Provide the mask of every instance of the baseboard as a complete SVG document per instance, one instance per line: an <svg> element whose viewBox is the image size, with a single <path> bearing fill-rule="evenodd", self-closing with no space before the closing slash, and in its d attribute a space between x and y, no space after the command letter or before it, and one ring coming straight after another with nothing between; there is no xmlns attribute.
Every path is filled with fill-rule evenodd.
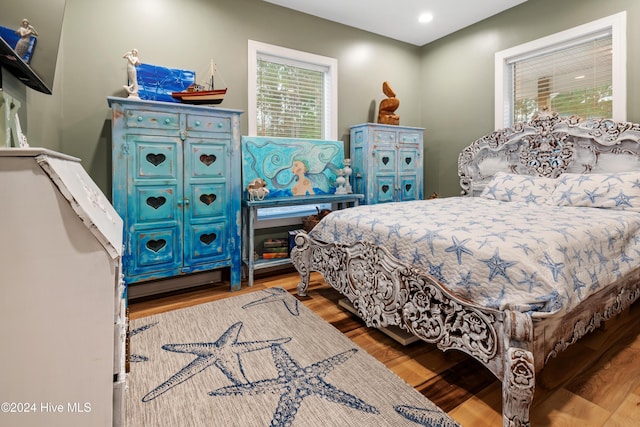
<svg viewBox="0 0 640 427"><path fill-rule="evenodd" d="M152 281L137 283L132 284L128 286L127 293L129 300L186 289L199 286L219 283L222 282L222 274L220 270L214 270L205 272Z"/></svg>
<svg viewBox="0 0 640 427"><path fill-rule="evenodd" d="M396 326L389 326L387 327L382 327L377 329L385 334L399 343L404 346L408 345L417 341L420 341L418 337ZM338 305L355 315L358 316L358 312L347 298L343 298L338 300Z"/></svg>

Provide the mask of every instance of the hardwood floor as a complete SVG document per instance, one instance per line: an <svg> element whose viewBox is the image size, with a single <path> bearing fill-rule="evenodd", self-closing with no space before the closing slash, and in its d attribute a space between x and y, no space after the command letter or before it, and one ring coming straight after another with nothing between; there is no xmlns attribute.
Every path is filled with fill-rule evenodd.
<svg viewBox="0 0 640 427"><path fill-rule="evenodd" d="M531 416L532 426L576 426L585 427L608 426L640 426L640 304L636 303L630 310L611 320L604 327L584 338L548 364L544 371L537 377L536 390ZM366 327L362 321L337 305L341 295L327 285L319 274L313 273L308 295L299 299L316 313L330 323L449 414L463 426L501 426L501 385L487 369L463 353L454 351L443 353L428 343L417 342L404 347L377 330ZM296 272L256 279L254 286L249 289L245 283L240 291L229 292L228 283L190 290L166 296L129 302L130 319L134 319L276 286L284 288L295 296L298 279Z"/></svg>

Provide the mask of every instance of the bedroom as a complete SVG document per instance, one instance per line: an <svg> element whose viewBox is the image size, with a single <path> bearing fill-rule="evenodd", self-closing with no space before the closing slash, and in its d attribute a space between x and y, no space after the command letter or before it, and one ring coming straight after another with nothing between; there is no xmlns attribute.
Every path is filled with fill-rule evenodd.
<svg viewBox="0 0 640 427"><path fill-rule="evenodd" d="M194 68L214 55L230 88L224 107L246 110L246 44L248 38L338 58L340 66L338 137L344 139L351 125L367 121L381 96L380 83L389 79L402 102L399 112L403 124L425 127L424 195L436 191L444 197L458 194L457 155L464 146L493 129L493 53L497 51L625 10L630 24L640 17L640 6L634 1L566 1L531 0L518 7L423 47L412 46L277 7L260 1L238 0L180 2L167 13L150 6L137 9L127 1L107 2L68 0L56 78L52 97L29 91L25 94L26 116L23 120L31 144L63 152L80 158L90 175L108 196L111 191L111 145L106 96L119 95L126 73L122 53L134 47L139 49L142 61L168 66L183 67L186 57ZM635 80L640 61L640 50L633 48L640 38L638 26L628 25L628 91L627 121L640 122L640 89ZM373 50L369 60L356 63L352 51L364 43ZM241 134L247 134L246 116L241 122ZM458 126L461 119L466 127Z"/></svg>

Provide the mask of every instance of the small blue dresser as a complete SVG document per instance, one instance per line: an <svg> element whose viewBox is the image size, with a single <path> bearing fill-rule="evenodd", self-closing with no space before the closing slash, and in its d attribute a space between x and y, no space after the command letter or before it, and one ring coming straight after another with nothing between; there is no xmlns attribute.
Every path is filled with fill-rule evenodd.
<svg viewBox="0 0 640 427"><path fill-rule="evenodd" d="M241 111L156 101L109 97L108 102L112 110L112 193L113 205L124 221L123 273L127 284L226 267L230 267L231 290L240 290L242 265L241 256L241 166L239 124Z"/></svg>
<svg viewBox="0 0 640 427"><path fill-rule="evenodd" d="M354 193L365 194L364 204L373 204L398 201L419 200L423 198L423 128L401 126L370 123L366 123L350 127L350 151L352 172L351 179Z"/></svg>

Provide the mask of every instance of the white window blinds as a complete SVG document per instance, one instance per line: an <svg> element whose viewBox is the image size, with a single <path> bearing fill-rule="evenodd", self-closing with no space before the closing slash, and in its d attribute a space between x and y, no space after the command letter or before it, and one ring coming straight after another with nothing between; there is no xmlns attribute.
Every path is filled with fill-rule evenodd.
<svg viewBox="0 0 640 427"><path fill-rule="evenodd" d="M256 134L260 136L269 136L323 139L325 132L324 126L328 115L328 106L325 80L328 69L321 66L291 61L265 55L258 55L256 71Z"/></svg>
<svg viewBox="0 0 640 427"><path fill-rule="evenodd" d="M513 75L513 123L529 120L537 111L546 108L561 115L575 115L585 118L607 118L612 117L613 92L612 85L612 34L610 30L594 34L520 57L512 58L508 61Z"/></svg>

